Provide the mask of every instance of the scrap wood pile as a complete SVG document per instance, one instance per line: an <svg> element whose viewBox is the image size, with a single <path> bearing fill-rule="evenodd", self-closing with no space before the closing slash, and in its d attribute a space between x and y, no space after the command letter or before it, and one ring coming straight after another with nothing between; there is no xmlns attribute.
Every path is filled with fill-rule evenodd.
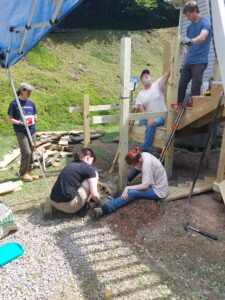
<svg viewBox="0 0 225 300"><path fill-rule="evenodd" d="M38 140L35 154L39 156L39 161L43 164L44 170L48 166L52 165L57 167L59 159L68 156L72 156L74 153L74 144L82 143L84 137L82 132L72 131L70 132L49 132L37 133L37 138ZM93 132L91 135L91 140L96 139L102 136L102 133L97 132ZM37 160L34 164L38 166Z"/></svg>
<svg viewBox="0 0 225 300"><path fill-rule="evenodd" d="M72 156L74 153L74 145L78 143L83 143L83 132L73 131L70 132L66 131L64 132L43 132L37 133L37 140L36 149L34 157L34 166L38 167L38 158L43 166L44 170L49 166L55 166L59 165L59 159L68 156ZM20 156L20 149L18 148L13 150L9 153L4 156L2 161L0 161L0 171L8 170L7 167L16 159ZM6 182L0 184L0 195L8 193L17 191L21 189L22 181L20 180L14 182L10 181ZM91 140L96 139L102 136L104 134L101 132L92 132L90 136Z"/></svg>

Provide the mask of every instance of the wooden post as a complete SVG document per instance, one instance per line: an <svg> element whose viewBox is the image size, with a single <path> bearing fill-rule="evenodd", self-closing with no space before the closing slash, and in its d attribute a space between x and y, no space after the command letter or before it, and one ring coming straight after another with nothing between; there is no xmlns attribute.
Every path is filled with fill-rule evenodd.
<svg viewBox="0 0 225 300"><path fill-rule="evenodd" d="M130 79L131 57L131 38L125 37L121 39L120 62L120 72L121 88L120 111L120 125L119 160L119 183L118 190L121 194L126 184L126 176L127 178L126 169L125 156L128 150L128 126L129 108L130 86Z"/></svg>
<svg viewBox="0 0 225 300"><path fill-rule="evenodd" d="M223 136L221 146L219 161L218 165L217 174L216 182L219 184L221 182L225 179L225 128L224 126ZM217 194L217 200L221 200L221 195L219 194Z"/></svg>
<svg viewBox="0 0 225 300"><path fill-rule="evenodd" d="M90 143L90 124L89 107L89 95L84 95L83 102L83 122L84 140L84 147L88 147Z"/></svg>
<svg viewBox="0 0 225 300"><path fill-rule="evenodd" d="M164 46L163 63L163 74L168 70L171 64L171 45L168 43L167 42ZM164 91L164 95L166 101L167 98L167 85L166 85Z"/></svg>
<svg viewBox="0 0 225 300"><path fill-rule="evenodd" d="M168 113L167 122L167 137L170 134L174 120L175 115L174 110L175 109L171 109L171 104L173 104L177 102L177 88L179 73L179 44L176 38L175 40L174 38L172 46L171 63L171 73L169 81L169 94L167 98ZM167 172L167 176L170 178L172 176L173 164L174 144L174 141L172 141L170 146L166 154L165 155L165 168Z"/></svg>

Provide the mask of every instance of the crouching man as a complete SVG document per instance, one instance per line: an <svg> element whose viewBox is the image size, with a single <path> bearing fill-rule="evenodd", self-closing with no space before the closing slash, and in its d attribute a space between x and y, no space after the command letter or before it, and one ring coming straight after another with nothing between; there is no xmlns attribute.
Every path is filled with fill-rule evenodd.
<svg viewBox="0 0 225 300"><path fill-rule="evenodd" d="M64 167L64 168L59 175L52 189L50 197L51 199L51 204L57 209L66 213L75 213L79 211L89 200L93 200L97 202L100 198L97 188L98 180L98 174L92 166L96 159L94 152L88 148L83 148L80 153L75 153L75 160Z"/></svg>
<svg viewBox="0 0 225 300"><path fill-rule="evenodd" d="M124 206L136 200L146 199L159 201L167 196L169 188L168 187L168 182L166 172L163 166L159 160L151 154L147 152L140 152L138 148L135 148L127 153L125 160L126 160L127 164L132 165L138 170L142 173L142 183L140 184L130 186L126 186L121 196L117 198L110 200L106 201L102 207L98 207L94 208L91 214L94 219L99 219L102 215L111 213L123 206Z"/></svg>

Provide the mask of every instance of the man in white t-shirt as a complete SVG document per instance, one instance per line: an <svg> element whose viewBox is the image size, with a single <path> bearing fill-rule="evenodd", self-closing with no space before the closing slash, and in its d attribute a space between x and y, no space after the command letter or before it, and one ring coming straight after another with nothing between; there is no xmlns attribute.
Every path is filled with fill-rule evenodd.
<svg viewBox="0 0 225 300"><path fill-rule="evenodd" d="M167 111L167 108L165 102L164 92L168 79L170 75L170 69L162 76L153 83L152 82L150 74L150 71L146 69L147 70L143 70L140 76L140 79L144 87L144 89L140 91L136 99L136 105L138 106L139 112L163 112ZM156 118L150 118L147 120L140 120L139 125L145 125L146 127L144 142L141 148L143 152L151 152L151 150L156 128L164 125L165 120L161 116Z"/></svg>

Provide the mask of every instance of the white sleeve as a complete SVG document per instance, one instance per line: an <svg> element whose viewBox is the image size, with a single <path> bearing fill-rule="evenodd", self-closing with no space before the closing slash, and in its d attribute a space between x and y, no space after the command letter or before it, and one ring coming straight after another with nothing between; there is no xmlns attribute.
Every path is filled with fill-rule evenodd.
<svg viewBox="0 0 225 300"><path fill-rule="evenodd" d="M135 105L142 105L143 103L142 95L141 90L138 94L137 98L136 99Z"/></svg>
<svg viewBox="0 0 225 300"><path fill-rule="evenodd" d="M164 86L163 77L162 75L159 79L158 78L156 82L155 82L159 87L159 88L163 93L164 91Z"/></svg>

